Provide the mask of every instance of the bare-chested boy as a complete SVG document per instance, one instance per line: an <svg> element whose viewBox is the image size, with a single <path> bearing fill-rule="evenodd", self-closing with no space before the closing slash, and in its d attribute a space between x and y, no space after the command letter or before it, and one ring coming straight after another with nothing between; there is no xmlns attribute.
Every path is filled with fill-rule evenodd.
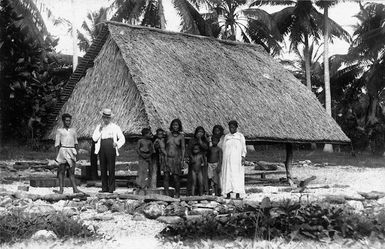
<svg viewBox="0 0 385 249"><path fill-rule="evenodd" d="M199 144L195 144L192 149L192 152L190 156L190 162L189 160L191 172L191 178L192 182L191 191L194 196L195 192L195 188L198 183L198 192L200 196L203 194L203 166L204 168L206 162L204 156L201 152L200 146Z"/></svg>
<svg viewBox="0 0 385 249"><path fill-rule="evenodd" d="M165 168L166 162L166 154L167 156L166 148L165 137L165 133L163 129L159 128L156 132L156 138L154 142L154 147L156 155L157 165L157 166L163 176Z"/></svg>
<svg viewBox="0 0 385 249"><path fill-rule="evenodd" d="M62 194L64 190L64 179L66 171L70 180L74 193L80 192L77 188L74 175L74 172L76 164L76 159L78 147L78 143L76 130L73 128L71 128L72 117L69 113L62 114L63 128L58 129L56 134L55 143L55 147L58 153L56 160L59 163L58 174L60 190L53 190L57 193Z"/></svg>
<svg viewBox="0 0 385 249"><path fill-rule="evenodd" d="M218 146L217 146L219 142L219 137L213 137L212 140L212 146L209 148L207 162L208 160L208 176L210 184L213 188L214 192L217 196L220 196L220 188L219 190L220 182L220 176L222 160L222 149Z"/></svg>
<svg viewBox="0 0 385 249"><path fill-rule="evenodd" d="M180 176L182 173L182 166L184 165L185 147L185 140L181 121L179 119L175 119L171 122L170 129L170 133L168 133L166 141L166 166L164 172L164 186L166 195L169 195L169 176L173 174L175 186L176 196L178 199L180 195Z"/></svg>
<svg viewBox="0 0 385 249"><path fill-rule="evenodd" d="M136 182L140 189L146 189L149 187L150 181L150 168L152 164L152 155L154 152L152 140L152 134L150 129L148 128L143 128L142 131L142 135L143 137L138 141L137 150L137 151L139 158L138 176L137 177Z"/></svg>

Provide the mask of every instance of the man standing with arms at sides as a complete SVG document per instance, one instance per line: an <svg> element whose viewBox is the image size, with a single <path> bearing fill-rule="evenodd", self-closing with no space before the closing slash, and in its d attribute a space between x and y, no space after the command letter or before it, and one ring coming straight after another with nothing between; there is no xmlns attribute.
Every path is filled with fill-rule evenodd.
<svg viewBox="0 0 385 249"><path fill-rule="evenodd" d="M103 109L101 113L102 115L102 122L96 128L93 133L92 138L95 143L95 154L99 154L100 166L101 172L102 190L98 192L106 192L113 193L115 189L115 168L116 156L119 156L118 149L122 147L125 142L125 138L119 126L111 122L112 117L114 116L111 109Z"/></svg>
<svg viewBox="0 0 385 249"><path fill-rule="evenodd" d="M63 128L58 129L56 134L55 143L55 147L58 153L56 160L59 163L58 174L60 190L54 190L55 193L63 194L64 188L64 181L65 173L67 172L69 178L75 194L80 192L77 188L74 175L74 172L76 164L76 158L78 147L78 143L76 130L71 127L72 116L68 113L62 114Z"/></svg>

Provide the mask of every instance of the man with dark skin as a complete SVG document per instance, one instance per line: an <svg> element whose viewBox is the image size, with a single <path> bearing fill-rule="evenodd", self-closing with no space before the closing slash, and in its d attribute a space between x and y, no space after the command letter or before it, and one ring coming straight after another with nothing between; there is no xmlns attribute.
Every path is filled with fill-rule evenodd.
<svg viewBox="0 0 385 249"><path fill-rule="evenodd" d="M181 121L178 119L174 119L171 123L170 127L170 131L167 135L166 144L166 166L164 172L164 187L166 195L169 195L169 181L170 175L173 175L175 186L175 191L176 191L175 195L178 199L180 196L180 176L182 173L182 166L184 165L185 149L185 140Z"/></svg>
<svg viewBox="0 0 385 249"><path fill-rule="evenodd" d="M66 113L62 115L63 127L57 130L55 141L55 147L58 155L56 160L59 164L58 173L59 184L60 188L59 191L55 190L53 191L57 193L63 194L64 188L64 181L65 173L67 172L69 178L75 194L80 192L77 188L74 175L74 172L76 164L76 157L78 149L77 134L75 129L71 127L72 119L72 115Z"/></svg>

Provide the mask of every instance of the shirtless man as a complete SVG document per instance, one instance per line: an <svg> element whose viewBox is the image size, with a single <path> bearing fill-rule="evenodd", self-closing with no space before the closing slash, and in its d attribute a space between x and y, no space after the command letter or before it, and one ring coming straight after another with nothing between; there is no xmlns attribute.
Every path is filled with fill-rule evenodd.
<svg viewBox="0 0 385 249"><path fill-rule="evenodd" d="M169 193L169 181L170 175L173 175L174 179L176 195L178 199L180 196L180 176L182 173L182 167L184 163L185 151L185 140L181 121L179 119L175 119L171 122L170 129L170 133L167 134L166 145L166 154L167 152L166 161L166 166L164 172L164 188L167 196Z"/></svg>

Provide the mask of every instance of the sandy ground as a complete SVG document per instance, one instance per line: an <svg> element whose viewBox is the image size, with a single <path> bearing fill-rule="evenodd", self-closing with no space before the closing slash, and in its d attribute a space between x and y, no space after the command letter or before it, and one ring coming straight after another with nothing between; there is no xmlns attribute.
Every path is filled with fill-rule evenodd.
<svg viewBox="0 0 385 249"><path fill-rule="evenodd" d="M102 234L100 239L92 240L76 240L72 239L53 241L40 242L34 241L26 241L10 245L5 245L1 248L90 248L94 249L99 248L294 248L385 248L385 244L378 242L370 242L369 240L357 241L346 240L326 243L310 241L292 242L289 243L281 239L270 241L260 241L253 244L251 241L236 242L224 241L201 241L187 247L179 243L163 242L155 237L166 225L153 220L138 221L132 220L132 215L121 213L105 213L106 216L110 215L111 219L103 221L88 220L87 218L94 216L96 214L94 210L91 210L81 213L81 219L86 220L86 224L91 224L99 227L99 232ZM317 176L316 180L312 181L310 187L324 186L327 185L331 188L317 188L307 190L305 194L307 200L310 201L322 198L325 195L344 195L359 196L357 192L361 192L378 191L385 192L385 168L361 168L350 166L338 166L320 167L308 166L293 168L293 176L301 180L313 176ZM267 196L274 200L281 200L289 198L297 201L301 194L297 193L283 192L286 187L278 187L270 186L262 187L257 185L255 186L249 186L246 188L259 188L264 191L260 193L247 194L245 200L259 201L263 198ZM30 187L29 193L42 194L52 193L53 188L38 188ZM9 191L17 191L17 186L22 185L27 185L26 182L18 182L8 185L0 185ZM92 195L97 193L99 188L81 186L79 189ZM117 193L126 192L130 189L124 188L118 188ZM70 193L71 189L66 187L65 192ZM340 186L334 187L336 184Z"/></svg>

